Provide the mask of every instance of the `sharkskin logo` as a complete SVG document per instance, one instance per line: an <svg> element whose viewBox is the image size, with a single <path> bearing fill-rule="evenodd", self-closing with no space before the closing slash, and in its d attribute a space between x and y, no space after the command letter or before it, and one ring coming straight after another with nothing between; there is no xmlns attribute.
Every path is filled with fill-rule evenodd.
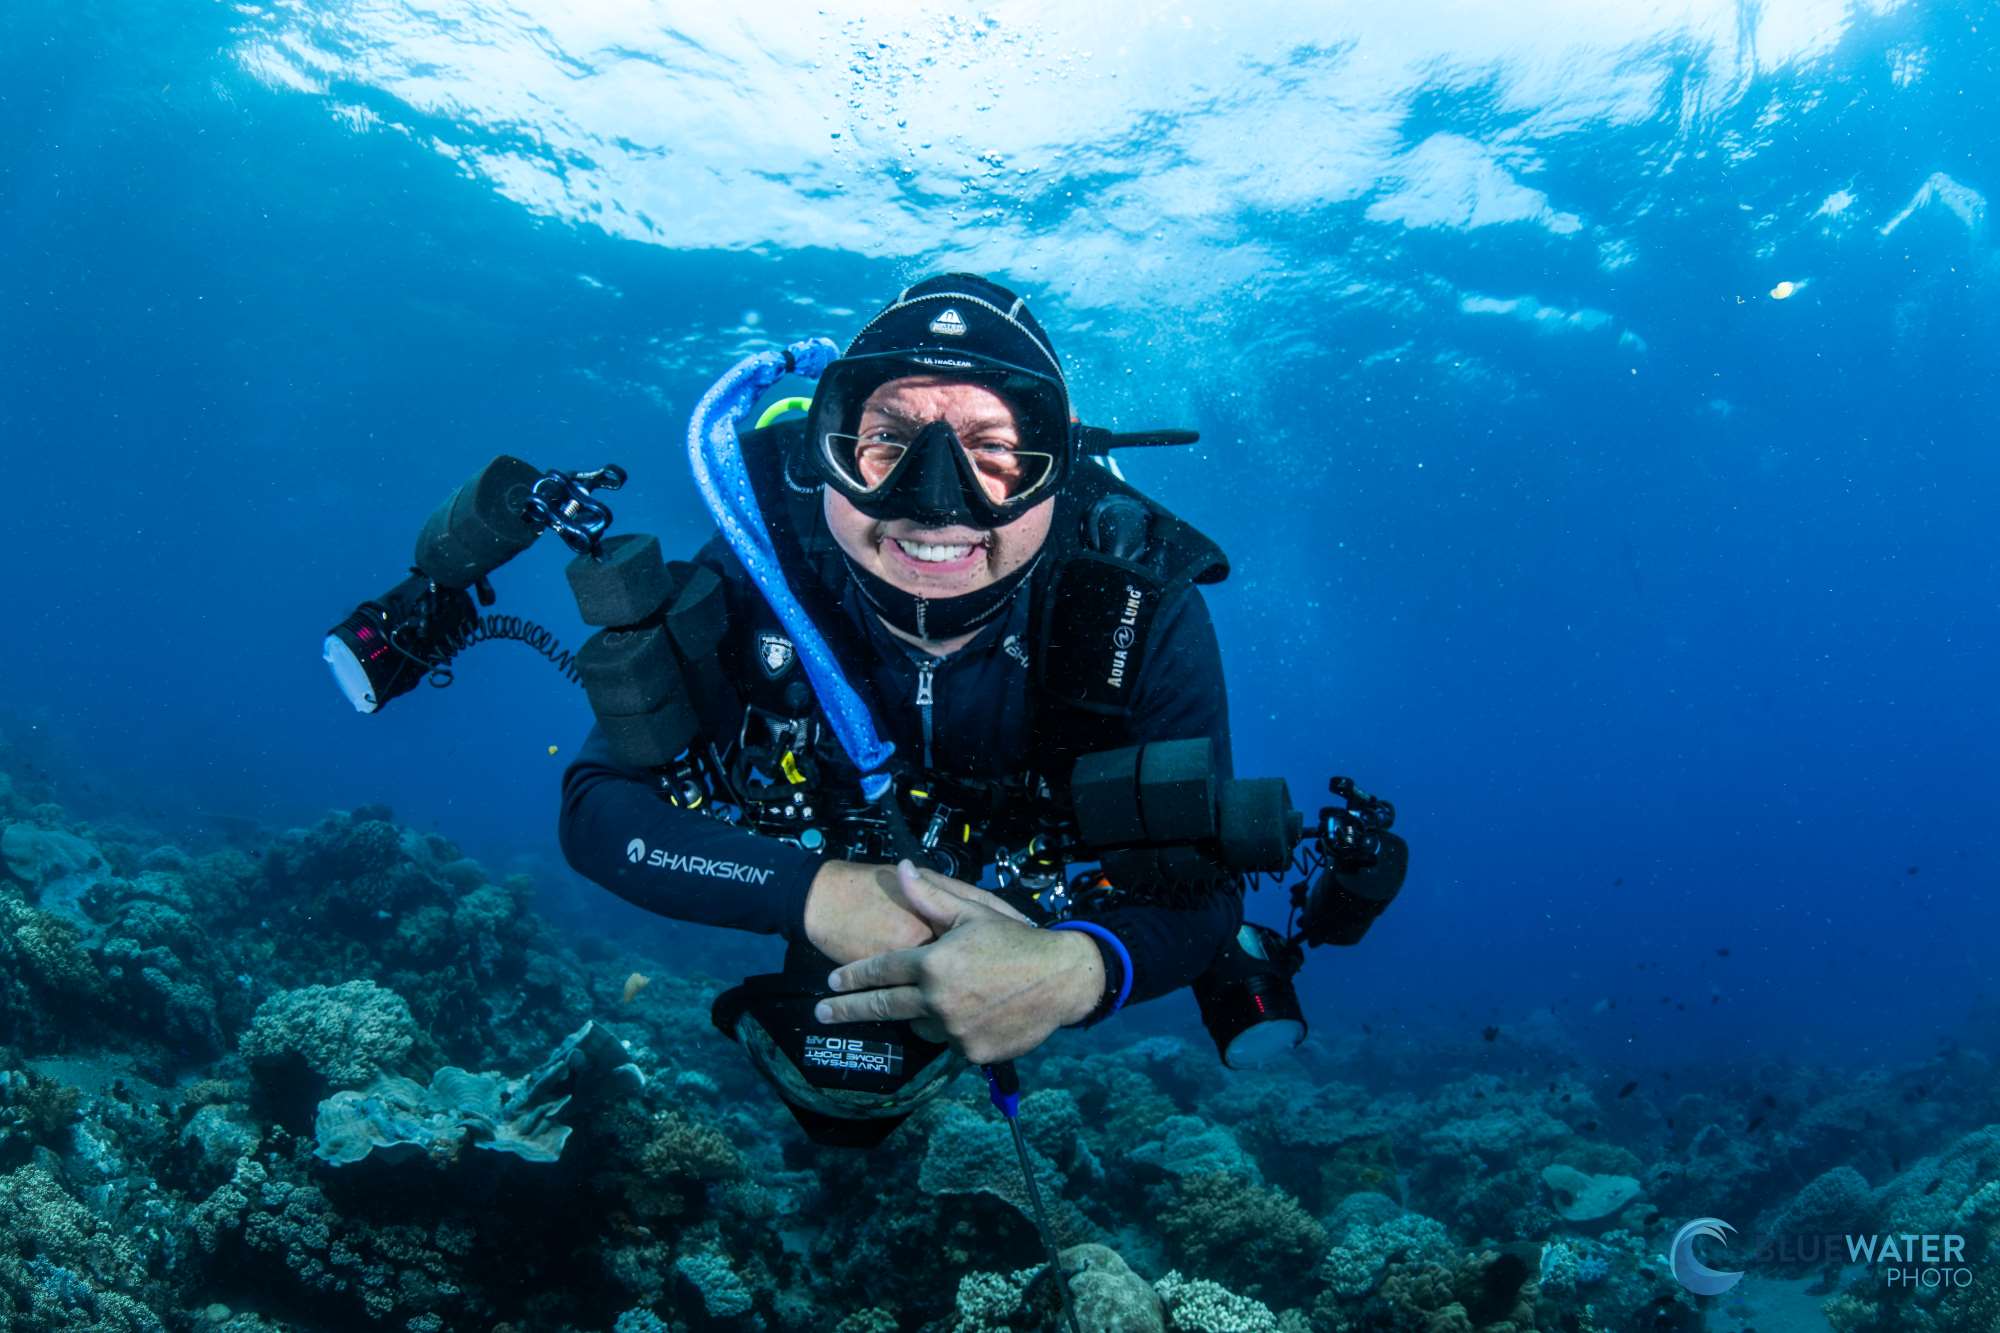
<svg viewBox="0 0 2000 1333"><path fill-rule="evenodd" d="M1675 1278L1689 1291L1699 1296L1716 1296L1733 1288L1745 1275L1739 1271L1721 1271L1709 1268L1696 1257L1693 1243L1699 1238L1713 1239L1727 1244L1725 1233L1734 1234L1735 1230L1730 1224L1714 1218L1697 1218L1684 1225L1676 1234L1669 1253L1669 1263Z"/></svg>
<svg viewBox="0 0 2000 1333"><path fill-rule="evenodd" d="M955 308L947 308L930 323L929 330L933 333L946 336L961 337L967 333L967 326L964 319Z"/></svg>
<svg viewBox="0 0 2000 1333"><path fill-rule="evenodd" d="M761 885L769 882L776 871L738 862L725 861L679 853L671 853L664 848L648 849L642 839L635 837L628 842L625 851L628 862L716 879Z"/></svg>

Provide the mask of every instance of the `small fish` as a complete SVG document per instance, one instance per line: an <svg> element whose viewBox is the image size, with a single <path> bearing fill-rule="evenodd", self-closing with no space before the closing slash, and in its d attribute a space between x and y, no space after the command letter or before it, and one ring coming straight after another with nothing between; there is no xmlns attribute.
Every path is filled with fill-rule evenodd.
<svg viewBox="0 0 2000 1333"><path fill-rule="evenodd" d="M1582 1123L1579 1128L1586 1133L1596 1133L1600 1127L1598 1122L1594 1120L1590 1120Z"/></svg>
<svg viewBox="0 0 2000 1333"><path fill-rule="evenodd" d="M1624 883L1624 878L1622 876L1614 878L1613 884L1614 887L1622 887Z"/></svg>
<svg viewBox="0 0 2000 1333"><path fill-rule="evenodd" d="M1676 1126L1674 1117L1669 1116L1665 1118L1666 1127L1672 1131Z"/></svg>
<svg viewBox="0 0 2000 1333"><path fill-rule="evenodd" d="M1924 1189L1923 1194L1928 1195L1933 1193L1943 1184L1943 1177L1939 1177L1935 1179Z"/></svg>
<svg viewBox="0 0 2000 1333"><path fill-rule="evenodd" d="M1778 1106L1778 1102L1775 1096L1767 1093L1762 1097L1762 1104L1768 1109L1774 1109Z"/></svg>
<svg viewBox="0 0 2000 1333"><path fill-rule="evenodd" d="M1495 1042L1500 1034L1500 1030L1499 1026L1489 1025L1482 1029L1482 1038L1485 1042L1490 1043Z"/></svg>
<svg viewBox="0 0 2000 1333"><path fill-rule="evenodd" d="M1920 871L1920 867L1916 865L1911 865L1906 868L1906 875L1910 876L1914 876L1918 875Z"/></svg>
<svg viewBox="0 0 2000 1333"><path fill-rule="evenodd" d="M1751 1119L1745 1127L1745 1132L1753 1132L1762 1126L1765 1122L1765 1117L1760 1115Z"/></svg>
<svg viewBox="0 0 2000 1333"><path fill-rule="evenodd" d="M1629 1081L1622 1086L1617 1094L1617 1099L1623 1099L1628 1097L1634 1093L1639 1086L1638 1082L1636 1081Z"/></svg>
<svg viewBox="0 0 2000 1333"><path fill-rule="evenodd" d="M1731 952L1730 947L1717 947L1716 952L1717 956L1726 958L1730 956Z"/></svg>
<svg viewBox="0 0 2000 1333"><path fill-rule="evenodd" d="M628 976L624 983L622 991L622 1002L626 1004L632 1003L642 990L650 984L650 978L646 975L635 971Z"/></svg>
<svg viewBox="0 0 2000 1333"><path fill-rule="evenodd" d="M1365 1022L1361 1024L1362 1031L1366 1034L1372 1035L1373 1030L1371 1025Z"/></svg>

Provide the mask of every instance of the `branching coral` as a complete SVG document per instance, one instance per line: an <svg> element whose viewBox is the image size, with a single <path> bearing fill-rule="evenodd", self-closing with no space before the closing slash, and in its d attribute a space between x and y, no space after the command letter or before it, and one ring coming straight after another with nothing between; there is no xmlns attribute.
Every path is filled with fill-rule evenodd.
<svg viewBox="0 0 2000 1333"><path fill-rule="evenodd" d="M1293 1197L1278 1188L1252 1184L1237 1177L1207 1173L1181 1179L1158 1219L1159 1229L1182 1260L1195 1271L1211 1273L1248 1294L1276 1298L1303 1297L1314 1267L1328 1249L1328 1232Z"/></svg>
<svg viewBox="0 0 2000 1333"><path fill-rule="evenodd" d="M1335 1215L1333 1225L1337 1239L1322 1261L1322 1277L1337 1296L1348 1298L1364 1297L1376 1287L1387 1265L1393 1262L1425 1262L1440 1258L1449 1251L1449 1240L1443 1225L1425 1216L1404 1210L1383 1196L1361 1194L1349 1197Z"/></svg>
<svg viewBox="0 0 2000 1333"><path fill-rule="evenodd" d="M1178 1176L1217 1174L1236 1176L1252 1184L1261 1184L1264 1178L1255 1161L1248 1156L1228 1130L1193 1116L1171 1116L1161 1123L1156 1139L1140 1145L1129 1154L1130 1160Z"/></svg>
<svg viewBox="0 0 2000 1333"><path fill-rule="evenodd" d="M148 1306L150 1285L140 1244L73 1198L47 1170L32 1165L0 1178L0 1316L9 1328L89 1330L93 1333L131 1333L165 1328Z"/></svg>
<svg viewBox="0 0 2000 1333"><path fill-rule="evenodd" d="M1173 1333L1281 1333L1277 1318L1269 1308L1256 1300L1235 1294L1214 1281L1184 1278L1177 1269L1169 1272L1154 1285L1163 1304Z"/></svg>
<svg viewBox="0 0 2000 1333"><path fill-rule="evenodd" d="M334 1086L360 1085L403 1057L419 1037L415 1022L403 998L369 981L356 979L337 986L316 985L274 995L261 1006L239 1045L243 1054L254 1061L280 1061L294 1057Z"/></svg>
<svg viewBox="0 0 2000 1333"><path fill-rule="evenodd" d="M681 1255L675 1262L675 1273L697 1292L709 1318L728 1319L748 1314L754 1306L754 1295L724 1254L714 1249L703 1249Z"/></svg>

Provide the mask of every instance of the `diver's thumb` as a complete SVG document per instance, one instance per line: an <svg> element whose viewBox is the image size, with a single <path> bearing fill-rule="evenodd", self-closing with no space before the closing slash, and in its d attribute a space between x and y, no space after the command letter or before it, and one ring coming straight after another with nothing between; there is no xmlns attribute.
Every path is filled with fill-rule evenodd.
<svg viewBox="0 0 2000 1333"><path fill-rule="evenodd" d="M906 858L897 864L898 881L905 903L937 933L942 934L960 922L970 907L964 899L931 883L911 860Z"/></svg>

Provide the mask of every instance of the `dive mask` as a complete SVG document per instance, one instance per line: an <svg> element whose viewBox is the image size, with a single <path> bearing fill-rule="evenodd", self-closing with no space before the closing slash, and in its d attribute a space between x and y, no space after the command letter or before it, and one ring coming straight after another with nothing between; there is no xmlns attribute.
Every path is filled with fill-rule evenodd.
<svg viewBox="0 0 2000 1333"><path fill-rule="evenodd" d="M863 513L876 520L905 519L933 527L960 525L987 528L1005 526L1058 491L1072 461L1073 436L1061 387L1044 378L1012 369L936 367L902 355L836 360L820 378L808 422L808 439L819 476ZM1012 409L1015 428L981 427L963 439L948 421L908 421L888 412L863 410L870 395L889 381L914 375L944 375L990 386Z"/></svg>
<svg viewBox="0 0 2000 1333"><path fill-rule="evenodd" d="M1062 488L1077 447L1065 377L1046 335L1018 295L976 274L943 274L910 287L870 320L840 357L822 370L807 418L807 447L817 474L867 516L879 520L903 518L931 526L1003 527ZM894 380L918 376L970 381L990 388L1012 408L1014 429L971 430L963 438L945 421L902 420L883 412L862 413L871 395Z"/></svg>

